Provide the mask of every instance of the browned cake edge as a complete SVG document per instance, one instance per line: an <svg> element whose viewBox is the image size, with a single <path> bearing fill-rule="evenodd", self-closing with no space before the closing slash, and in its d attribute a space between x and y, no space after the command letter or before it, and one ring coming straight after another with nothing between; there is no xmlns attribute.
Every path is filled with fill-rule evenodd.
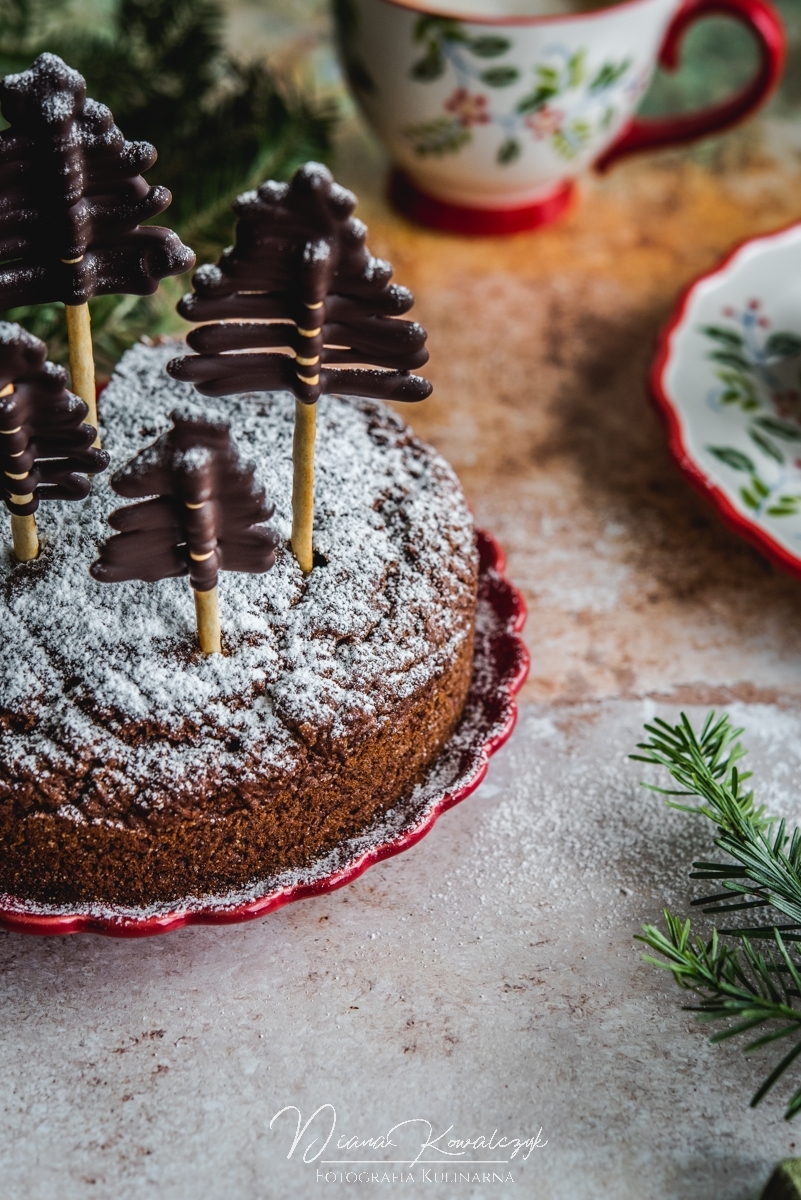
<svg viewBox="0 0 801 1200"><path fill-rule="evenodd" d="M149 905L203 895L222 895L285 870L302 868L368 826L374 816L406 797L454 732L463 711L472 674L474 612L453 615L470 626L451 667L401 704L376 735L349 752L346 745L327 757L311 755L291 778L248 786L246 797L236 780L188 811L181 805L149 813L134 824L99 820L80 824L56 813L36 812L22 817L12 805L0 806L0 892L40 903L97 902L130 906Z"/></svg>

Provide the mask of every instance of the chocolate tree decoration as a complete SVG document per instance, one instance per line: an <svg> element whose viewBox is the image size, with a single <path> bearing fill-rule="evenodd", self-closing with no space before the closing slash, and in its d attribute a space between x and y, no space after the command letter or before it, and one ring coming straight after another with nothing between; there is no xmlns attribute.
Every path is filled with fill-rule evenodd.
<svg viewBox="0 0 801 1200"><path fill-rule="evenodd" d="M151 294L162 278L191 269L195 256L171 230L139 224L165 210L172 199L166 188L149 186L141 175L155 163L156 150L146 142L126 142L107 107L86 97L85 79L54 54L44 53L27 70L0 80L0 110L10 126L0 137L0 308L62 301L66 308L73 390L87 403L92 425L97 426L95 379L88 306L89 296L114 293Z"/></svg>
<svg viewBox="0 0 801 1200"><path fill-rule="evenodd" d="M83 400L65 390L66 372L46 360L46 345L15 323L0 322L0 496L10 511L14 551L18 561L28 561L38 557L39 545L34 514L41 499L80 500L89 495L90 483L86 473L97 474L108 466L109 459L105 452L93 446L97 430L84 422L88 409Z"/></svg>
<svg viewBox="0 0 801 1200"><path fill-rule="evenodd" d="M239 197L233 208L239 217L235 247L226 250L217 264L201 267L194 275L194 294L184 297L177 309L188 320L205 323L186 338L196 355L174 360L167 369L176 378L191 382L203 395L218 396L252 390L286 389L296 395L292 547L304 573L312 569L313 471L316 401L321 394L333 391L403 401L420 401L431 393L431 383L409 371L427 362L426 331L417 323L394 319L411 309L414 300L408 289L390 284L391 264L373 257L365 247L366 226L352 215L357 197L334 182L325 166L307 162L287 185L270 181ZM349 364L373 364L368 369Z"/></svg>
<svg viewBox="0 0 801 1200"><path fill-rule="evenodd" d="M192 407L172 412L173 427L112 476L111 487L123 497L154 497L114 511L107 520L118 533L105 543L89 571L99 582L148 581L187 575L194 590L200 648L204 654L221 653L221 636L217 592L218 570L263 573L273 566L277 539L272 530L262 524L273 514L262 491L254 482L254 465L240 461L226 421L215 415L202 414Z"/></svg>

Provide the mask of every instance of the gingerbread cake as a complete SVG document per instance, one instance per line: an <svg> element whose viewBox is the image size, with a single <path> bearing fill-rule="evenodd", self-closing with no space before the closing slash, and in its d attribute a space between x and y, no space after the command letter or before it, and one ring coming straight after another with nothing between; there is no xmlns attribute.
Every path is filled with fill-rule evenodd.
<svg viewBox="0 0 801 1200"><path fill-rule="evenodd" d="M39 512L40 557L26 564L15 561L6 531L0 557L2 652L0 659L0 892L43 904L144 906L235 892L263 878L305 868L412 791L459 723L471 678L478 564L472 520L453 470L384 403L329 395L318 401L313 570L304 576L288 546L291 524L293 398L285 393L252 392L199 403L230 421L231 435L276 509L270 523L278 538L275 566L264 574L221 573L219 587L224 653L204 656L196 646L192 592L181 579L102 585L87 571L109 531L107 517L120 501L110 488L110 473L168 428L171 411L199 402L194 388L164 373L176 346L138 346L127 353L103 396L100 424L112 471L95 478L91 496L79 506L53 502Z"/></svg>

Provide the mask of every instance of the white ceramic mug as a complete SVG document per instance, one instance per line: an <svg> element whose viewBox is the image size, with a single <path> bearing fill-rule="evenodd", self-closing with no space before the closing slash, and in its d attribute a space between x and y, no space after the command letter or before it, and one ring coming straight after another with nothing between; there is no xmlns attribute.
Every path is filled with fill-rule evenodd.
<svg viewBox="0 0 801 1200"><path fill-rule="evenodd" d="M400 209L424 223L456 231L474 233L511 232L552 221L568 204L574 179L589 164L601 166L636 150L687 141L730 126L764 101L780 77L784 58L784 33L780 18L764 0L634 0L589 12L530 16L538 0L334 0L341 59L356 100L397 164L390 190ZM730 100L693 114L658 120L638 120L633 115L658 63L674 69L682 36L693 21L712 14L730 15L750 27L760 45L761 66L748 86Z"/></svg>

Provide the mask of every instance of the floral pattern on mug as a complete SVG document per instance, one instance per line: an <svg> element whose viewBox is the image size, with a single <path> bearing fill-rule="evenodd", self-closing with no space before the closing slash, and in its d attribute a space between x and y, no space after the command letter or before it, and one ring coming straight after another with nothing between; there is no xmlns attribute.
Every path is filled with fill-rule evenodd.
<svg viewBox="0 0 801 1200"><path fill-rule="evenodd" d="M403 132L418 156L454 154L472 141L471 127L480 124L496 124L503 136L496 153L496 161L502 165L515 161L524 150L525 137L548 141L562 159L572 160L612 125L621 110L619 100L640 95L647 81L641 71L633 74L631 58L605 62L595 71L588 70L586 49L573 52L555 45L545 61L533 66L533 88L504 113L489 93L475 89L481 84L493 89L505 89L521 80L520 68L508 63L485 64L487 60L503 58L513 47L510 39L497 35L471 36L457 20L422 15L414 26L413 39L423 47L422 55L409 70L413 79L425 83L441 78L449 69L456 76L457 88L444 103L445 115L406 127Z"/></svg>
<svg viewBox="0 0 801 1200"><path fill-rule="evenodd" d="M524 120L524 124L533 134L536 139L542 140L562 131L565 121L565 115L563 111L545 106L530 114Z"/></svg>
<svg viewBox="0 0 801 1200"><path fill-rule="evenodd" d="M488 109L488 97L480 93L470 93L465 87L458 87L446 102L444 107L448 112L453 113L462 125L467 129L473 125L489 123L491 119Z"/></svg>

